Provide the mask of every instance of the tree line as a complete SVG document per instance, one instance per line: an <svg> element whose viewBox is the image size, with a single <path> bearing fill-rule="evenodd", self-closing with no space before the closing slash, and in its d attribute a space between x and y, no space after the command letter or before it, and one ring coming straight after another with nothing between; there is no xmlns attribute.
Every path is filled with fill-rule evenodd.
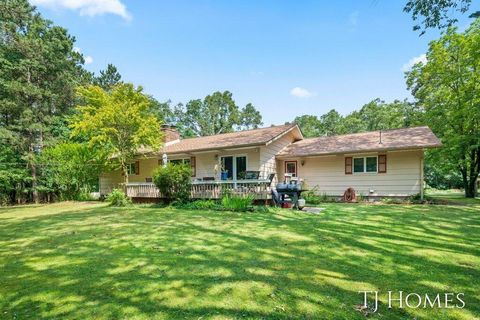
<svg viewBox="0 0 480 320"><path fill-rule="evenodd" d="M90 190L95 189L99 174L110 164L111 154L126 150L125 146L109 141L100 148L100 134L87 126L86 118L89 104L92 118L98 120L95 124L103 126L104 137L114 132L122 107L138 111L132 116L140 122L150 119L151 128L157 128L156 132L150 130L142 136L136 131L133 135L138 141L154 144L152 135L159 137L159 124L165 122L176 122L184 136L213 134L247 128L255 128L262 124L261 115L251 103L241 109L235 102L230 92L216 92L206 97L170 108L170 102L162 103L144 93L141 87L136 88L123 82L122 77L114 65L109 65L97 75L87 71L84 67L84 56L74 47L75 38L64 28L46 19L26 0L5 0L0 3L0 204L60 199L80 199L87 196ZM136 127L131 123L123 123L127 128L139 130L147 127ZM122 98L133 105L118 103ZM124 168L125 158L117 165ZM132 108L140 103L143 108ZM95 117L96 113L104 115ZM108 111L111 117L109 122Z"/></svg>
<svg viewBox="0 0 480 320"><path fill-rule="evenodd" d="M253 104L238 106L230 92L215 92L202 99L195 99L183 104L172 105L170 101L160 102L137 86L124 82L121 75L114 65L109 65L97 75L84 69L84 56L74 47L75 38L65 29L44 18L27 0L4 0L0 5L0 204L61 199L82 199L97 187L99 173L107 169L120 168L128 180L128 163L139 146L159 147L161 143L159 129L161 123L175 124L183 137L202 136L260 127L263 123L261 114ZM440 39L431 42L427 54L427 64L419 63L406 73L407 84L415 99L413 102L403 101L386 102L376 99L344 117L334 109L323 115L304 115L294 119L306 136L330 135L428 124L444 143L444 147L427 153L427 180L431 185L443 187L462 186L467 196L472 197L474 184L480 170L480 101L479 97L480 43L480 24L476 20L466 31L460 32L454 27L447 27ZM411 12L418 17L430 14L423 6L411 6ZM442 15L439 20L427 27L442 26ZM431 7L433 14L441 7ZM425 5L425 0L412 2Z"/></svg>

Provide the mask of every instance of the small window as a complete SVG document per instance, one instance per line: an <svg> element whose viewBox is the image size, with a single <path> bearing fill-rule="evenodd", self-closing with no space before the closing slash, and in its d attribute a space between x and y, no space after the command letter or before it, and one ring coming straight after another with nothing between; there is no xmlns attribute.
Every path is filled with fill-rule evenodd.
<svg viewBox="0 0 480 320"><path fill-rule="evenodd" d="M375 157L363 157L355 158L353 159L354 165L354 173L377 173L378 163L378 159L375 155Z"/></svg>
<svg viewBox="0 0 480 320"><path fill-rule="evenodd" d="M138 162L133 163L127 164L127 169L128 175L136 175L138 174L138 170L137 165L138 167Z"/></svg>
<svg viewBox="0 0 480 320"><path fill-rule="evenodd" d="M354 172L357 173L363 173L364 171L364 158L354 158Z"/></svg>
<svg viewBox="0 0 480 320"><path fill-rule="evenodd" d="M293 175L291 176L293 177L297 177L297 161L285 161L285 173Z"/></svg>
<svg viewBox="0 0 480 320"><path fill-rule="evenodd" d="M377 172L377 157L366 157L366 172Z"/></svg>

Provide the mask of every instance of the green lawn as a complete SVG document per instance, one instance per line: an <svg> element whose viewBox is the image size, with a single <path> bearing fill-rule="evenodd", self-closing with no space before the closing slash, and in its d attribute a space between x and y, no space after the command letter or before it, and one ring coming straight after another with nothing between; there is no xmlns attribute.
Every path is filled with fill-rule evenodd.
<svg viewBox="0 0 480 320"><path fill-rule="evenodd" d="M178 210L169 208L137 207L120 209L94 203L63 203L51 205L0 208L0 319L50 318L101 319L150 319L154 318L207 319L259 318L274 319L293 318L362 319L366 318L354 307L363 302L358 290L378 290L382 292L380 312L368 318L393 319L472 319L480 317L480 201L457 206L423 206L326 204L323 214L314 215L287 210L270 213L251 213L243 214ZM386 309L387 290L433 294L439 292L464 292L465 309Z"/></svg>

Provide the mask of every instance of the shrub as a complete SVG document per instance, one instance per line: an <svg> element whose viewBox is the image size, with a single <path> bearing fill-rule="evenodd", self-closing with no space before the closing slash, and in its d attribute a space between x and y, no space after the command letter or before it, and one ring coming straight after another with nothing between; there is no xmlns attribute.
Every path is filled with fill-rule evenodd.
<svg viewBox="0 0 480 320"><path fill-rule="evenodd" d="M222 208L220 204L217 201L213 200L196 200L196 201L180 203L175 203L174 205L178 208L193 210L221 210Z"/></svg>
<svg viewBox="0 0 480 320"><path fill-rule="evenodd" d="M307 204L313 205L317 205L322 203L331 202L337 202L337 200L335 197L329 196L325 193L323 193L319 195L315 192L319 189L317 185L310 190L306 192L303 193L302 196L305 200Z"/></svg>
<svg viewBox="0 0 480 320"><path fill-rule="evenodd" d="M224 209L232 211L237 211L242 212L247 211L253 209L252 207L252 203L254 199L254 195L242 195L244 196L230 194L222 197L221 203Z"/></svg>
<svg viewBox="0 0 480 320"><path fill-rule="evenodd" d="M170 163L166 166L158 167L153 174L153 181L163 196L169 199L174 199L178 202L182 203L189 200L191 191L191 169L189 165L181 164L174 164Z"/></svg>
<svg viewBox="0 0 480 320"><path fill-rule="evenodd" d="M122 207L123 207L127 206L131 204L131 200L127 197L123 191L119 189L113 189L111 193L106 197L106 201L110 203L111 206Z"/></svg>

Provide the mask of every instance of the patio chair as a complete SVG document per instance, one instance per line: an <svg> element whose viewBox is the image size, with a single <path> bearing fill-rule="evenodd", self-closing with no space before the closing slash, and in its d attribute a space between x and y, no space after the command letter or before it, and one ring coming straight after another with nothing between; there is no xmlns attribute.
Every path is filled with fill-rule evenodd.
<svg viewBox="0 0 480 320"><path fill-rule="evenodd" d="M270 186L271 185L275 176L275 173L270 173L272 174L269 174L267 178L270 182Z"/></svg>

